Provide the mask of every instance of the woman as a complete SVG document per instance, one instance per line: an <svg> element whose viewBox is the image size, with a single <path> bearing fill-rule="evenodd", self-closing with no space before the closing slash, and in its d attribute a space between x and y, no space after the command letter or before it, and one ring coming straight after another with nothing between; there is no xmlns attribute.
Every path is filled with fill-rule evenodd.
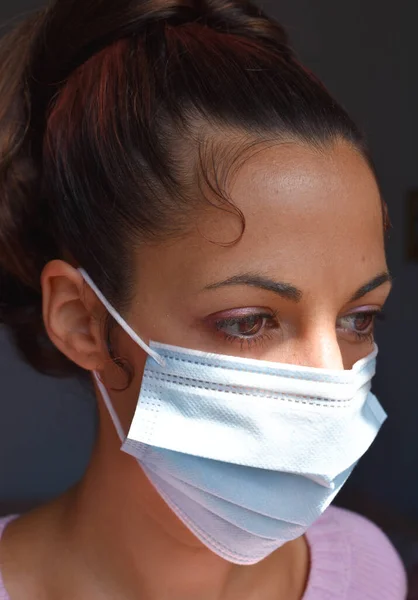
<svg viewBox="0 0 418 600"><path fill-rule="evenodd" d="M85 478L74 488L42 509L3 521L0 551L4 598L194 600L402 599L405 595L404 574L399 559L382 533L361 517L328 506L378 432L386 415L369 389L375 362L373 323L383 307L391 286L384 253L385 212L364 140L354 124L314 76L297 61L281 27L248 2L217 0L58 0L46 12L27 22L4 42L1 59L1 320L9 327L23 355L36 369L54 375L82 372L92 374L100 417L97 443Z"/></svg>

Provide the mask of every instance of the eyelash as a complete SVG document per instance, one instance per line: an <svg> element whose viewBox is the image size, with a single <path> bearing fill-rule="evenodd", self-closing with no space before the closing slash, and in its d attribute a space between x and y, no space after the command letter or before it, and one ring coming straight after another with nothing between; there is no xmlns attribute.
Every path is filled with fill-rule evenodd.
<svg viewBox="0 0 418 600"><path fill-rule="evenodd" d="M270 329L279 329L279 324L277 320L277 310L273 313L256 313L243 317L233 317L217 320L215 324L216 329L221 333L226 341L230 343L239 343L242 350L245 344L249 349L256 345L261 345L273 337L271 333L263 332L265 333L256 334L252 337L241 336L236 336L222 331L222 327L225 327L229 325L243 324L248 323L253 319L262 319L270 323ZM262 327L265 328L266 324Z"/></svg>
<svg viewBox="0 0 418 600"><path fill-rule="evenodd" d="M240 324L245 324L255 319L262 319L267 322L260 328L260 332L266 329L266 323L270 323L269 328L272 330L281 328L277 320L277 311L274 313L256 313L241 317L232 317L216 320L215 325L216 329L222 334L225 340L230 343L239 343L242 350L245 344L248 349L256 345L261 345L268 340L272 339L273 335L265 331L250 337L234 335L222 331L223 327ZM372 317L369 331L363 333L359 331L353 330L345 329L348 333L353 334L359 342L373 342L374 338L374 323L376 319L384 320L384 312L380 309L348 314L345 318Z"/></svg>
<svg viewBox="0 0 418 600"><path fill-rule="evenodd" d="M348 314L345 318L351 317L355 318L359 316L364 317L371 317L372 319L370 326L370 331L364 333L356 330L351 330L350 333L353 333L358 341L363 342L374 342L374 324L376 320L384 320L385 316L381 308L373 310L355 313Z"/></svg>

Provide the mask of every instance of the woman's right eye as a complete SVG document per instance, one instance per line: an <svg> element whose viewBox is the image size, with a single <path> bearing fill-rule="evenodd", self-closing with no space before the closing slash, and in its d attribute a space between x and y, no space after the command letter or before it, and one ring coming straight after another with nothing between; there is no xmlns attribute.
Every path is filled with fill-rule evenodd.
<svg viewBox="0 0 418 600"><path fill-rule="evenodd" d="M259 340L267 335L267 331L279 327L275 315L268 313L255 313L249 315L236 317L232 316L216 320L215 325L216 329L224 335L225 339L231 342L237 341L241 343L246 340L249 342Z"/></svg>
<svg viewBox="0 0 418 600"><path fill-rule="evenodd" d="M227 320L217 322L217 328L227 334L237 337L252 337L258 334L266 324L267 317L260 315L251 316L239 319L225 319Z"/></svg>

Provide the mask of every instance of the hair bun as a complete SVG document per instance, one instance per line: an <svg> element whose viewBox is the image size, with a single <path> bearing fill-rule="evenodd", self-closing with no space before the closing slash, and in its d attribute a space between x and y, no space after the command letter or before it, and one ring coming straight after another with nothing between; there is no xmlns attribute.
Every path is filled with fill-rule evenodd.
<svg viewBox="0 0 418 600"><path fill-rule="evenodd" d="M194 23L210 27L219 31L251 38L263 39L274 46L276 50L280 47L284 58L293 56L286 33L279 23L271 19L258 7L248 0L71 0L55 0L43 16L42 34L38 36L32 49L32 59L29 66L31 75L30 80L33 95L38 102L36 114L44 113L58 86L62 84L71 72L104 47L122 38L147 32L155 25L165 23L173 26ZM102 18L104 14L108 15L106 19Z"/></svg>
<svg viewBox="0 0 418 600"><path fill-rule="evenodd" d="M279 45L284 55L291 56L292 52L289 44L288 37L283 27L277 22L268 17L261 8L246 0L207 0L203 2L204 6L204 12L208 15L208 19L211 25L215 28L220 28L229 33L237 34L242 36L262 38L266 41L272 43L277 51Z"/></svg>

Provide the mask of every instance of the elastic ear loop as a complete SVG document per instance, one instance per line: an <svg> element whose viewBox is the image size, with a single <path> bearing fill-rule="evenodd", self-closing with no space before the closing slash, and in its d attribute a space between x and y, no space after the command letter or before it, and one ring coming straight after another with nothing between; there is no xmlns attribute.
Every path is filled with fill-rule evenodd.
<svg viewBox="0 0 418 600"><path fill-rule="evenodd" d="M124 330L131 338L135 342L150 356L161 366L164 366L165 362L162 356L148 346L119 314L107 300L86 272L80 267L79 271L85 281L93 291L114 319Z"/></svg>
<svg viewBox="0 0 418 600"><path fill-rule="evenodd" d="M150 356L162 367L165 363L164 359L155 351L148 346L119 314L107 300L84 269L80 268L78 269L84 280L96 295L110 314L115 320L131 338L135 342ZM125 441L126 435L116 412L114 408L108 392L99 375L96 371L93 371L93 375L107 409L108 410L118 435L122 443Z"/></svg>
<svg viewBox="0 0 418 600"><path fill-rule="evenodd" d="M93 371L93 375L107 409L108 409L110 415L118 435L122 444L125 440L126 436L118 416L114 408L107 390L102 381L99 375L96 371Z"/></svg>

